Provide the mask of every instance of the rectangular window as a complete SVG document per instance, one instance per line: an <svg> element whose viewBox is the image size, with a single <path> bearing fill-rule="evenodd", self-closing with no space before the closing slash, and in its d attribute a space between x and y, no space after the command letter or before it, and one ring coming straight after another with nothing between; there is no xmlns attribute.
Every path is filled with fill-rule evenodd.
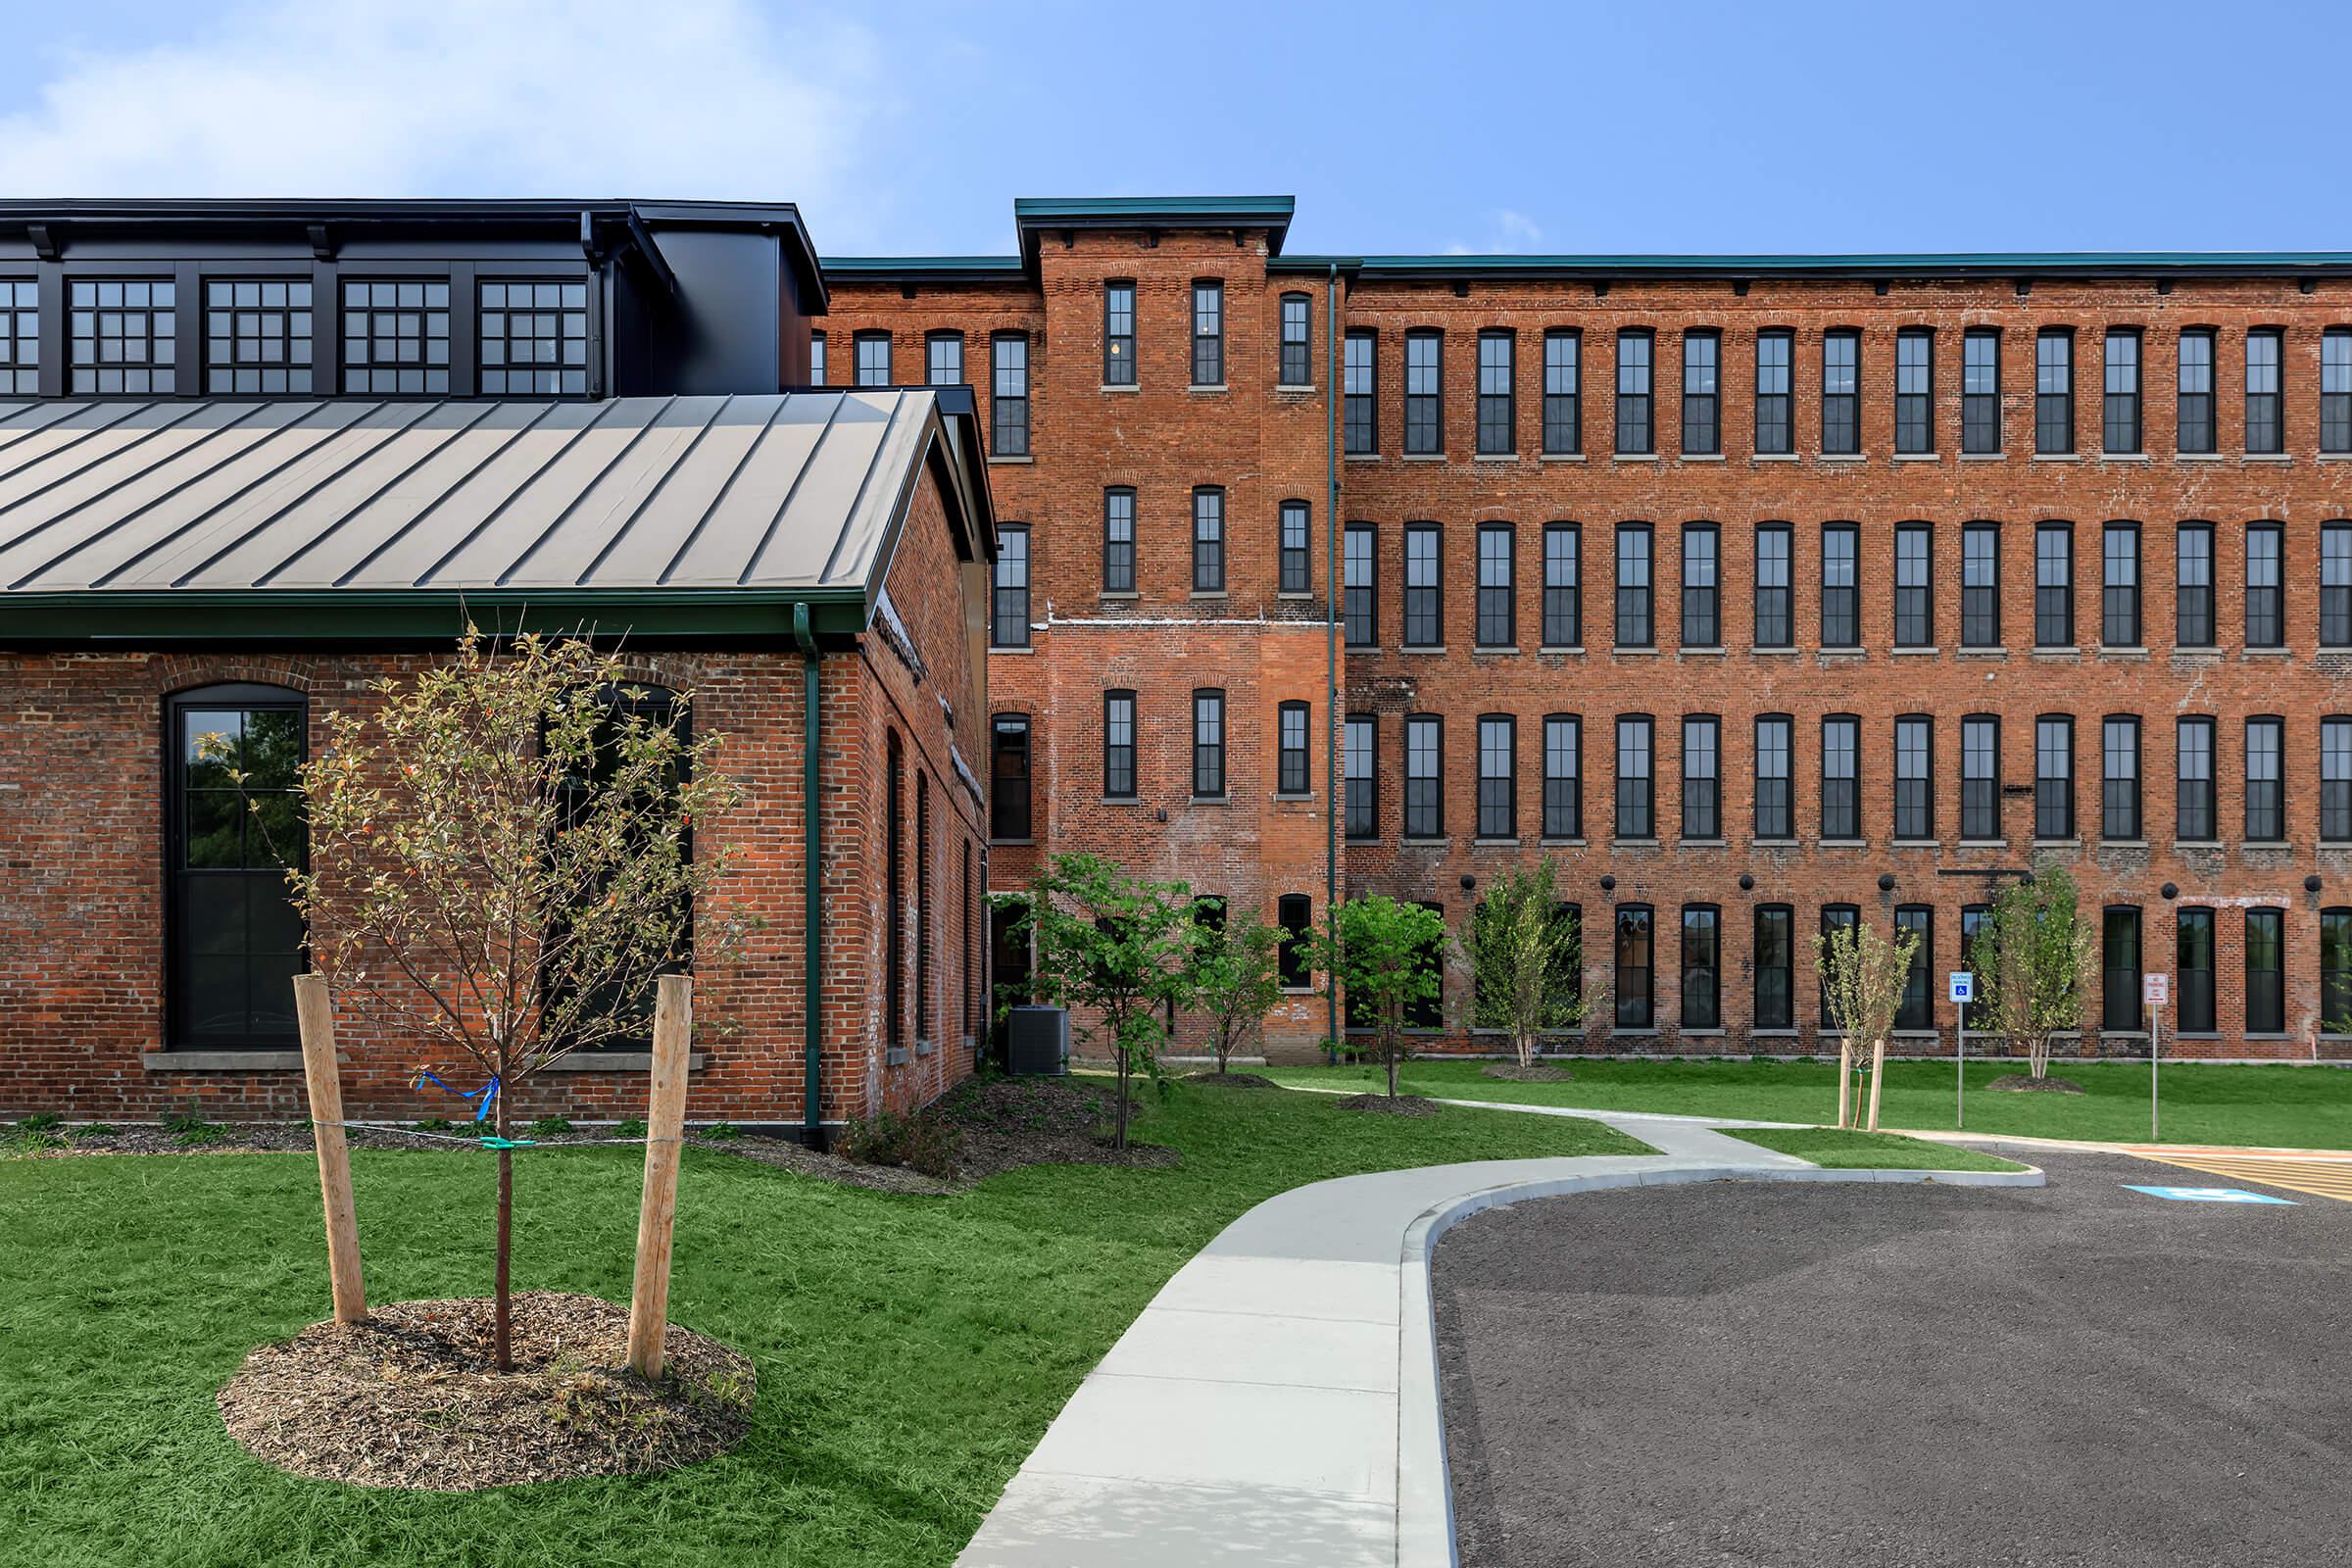
<svg viewBox="0 0 2352 1568"><path fill-rule="evenodd" d="M1200 487L1193 492L1193 592L1221 595L1226 589L1225 564L1224 490L1214 487Z"/></svg>
<svg viewBox="0 0 2352 1568"><path fill-rule="evenodd" d="M1618 333L1617 348L1614 452L1623 455L1647 455L1654 451L1652 405L1653 339L1647 329L1627 329Z"/></svg>
<svg viewBox="0 0 2352 1568"><path fill-rule="evenodd" d="M1002 648L1024 648L1030 645L1029 536L1026 525L999 526L999 547L994 572L992 615L992 646Z"/></svg>
<svg viewBox="0 0 2352 1568"><path fill-rule="evenodd" d="M1720 720L1712 715L1690 715L1683 720L1683 803L1682 837L1686 840L1713 841L1722 838L1721 791Z"/></svg>
<svg viewBox="0 0 2352 1568"><path fill-rule="evenodd" d="M2203 648L2215 646L2214 535L2210 524L2185 524L2180 529L2177 545L2177 600L2176 644L2184 648Z"/></svg>
<svg viewBox="0 0 2352 1568"><path fill-rule="evenodd" d="M1896 647L1931 648L1935 640L1932 584L1933 536L1928 523L1903 523L1895 529L1894 597L1894 641Z"/></svg>
<svg viewBox="0 0 2352 1568"><path fill-rule="evenodd" d="M1377 763L1377 721L1373 715L1356 713L1346 717L1344 736L1345 833L1351 840L1368 840L1377 836L1376 767Z"/></svg>
<svg viewBox="0 0 2352 1568"><path fill-rule="evenodd" d="M445 280L348 280L342 284L342 386L345 393L395 396L443 396L449 392L450 335L450 284Z"/></svg>
<svg viewBox="0 0 2352 1568"><path fill-rule="evenodd" d="M2333 454L2352 453L2352 330L2331 327L2323 333L2321 366L2320 447L2323 452Z"/></svg>
<svg viewBox="0 0 2352 1568"><path fill-rule="evenodd" d="M991 838L997 841L1018 841L1032 838L1030 768L1030 728L1027 716L1016 714L997 714L993 720L991 758Z"/></svg>
<svg viewBox="0 0 2352 1568"><path fill-rule="evenodd" d="M1792 580L1792 529L1785 523L1760 524L1756 540L1754 643L1757 648L1784 648L1793 646Z"/></svg>
<svg viewBox="0 0 2352 1568"><path fill-rule="evenodd" d="M1106 281L1103 293L1103 354L1102 379L1105 386L1128 386L1137 384L1136 346L1136 285L1131 281Z"/></svg>
<svg viewBox="0 0 2352 1568"><path fill-rule="evenodd" d="M1647 840L1654 837L1652 721L1648 715L1622 715L1616 721L1615 836L1621 840Z"/></svg>
<svg viewBox="0 0 2352 1568"><path fill-rule="evenodd" d="M1992 906L1983 904L1972 904L1961 906L1960 951L1962 966L1972 969L1978 968L1976 947L1979 936L1989 918ZM1960 1008L1960 1026L1973 1031L1986 1029L1990 1021L1989 1010L1984 1000L1986 987L1979 986L1977 990L1978 1001Z"/></svg>
<svg viewBox="0 0 2352 1568"><path fill-rule="evenodd" d="M1684 337L1682 422L1682 451L1688 455L1715 455L1721 452L1720 414L1720 338L1712 331L1689 331Z"/></svg>
<svg viewBox="0 0 2352 1568"><path fill-rule="evenodd" d="M2213 384L2215 334L2210 328L2194 328L2181 331L2179 344L2177 411L2177 451L2186 454L2209 454L2216 451L2215 405Z"/></svg>
<svg viewBox="0 0 2352 1568"><path fill-rule="evenodd" d="M2035 547L2034 644L2038 647L2075 647L2072 537L2071 524L2046 522L2036 527Z"/></svg>
<svg viewBox="0 0 2352 1568"><path fill-rule="evenodd" d="M854 334L854 385L860 387L878 387L891 385L892 379L892 342L888 332L866 331Z"/></svg>
<svg viewBox="0 0 2352 1568"><path fill-rule="evenodd" d="M1104 693L1103 711L1103 766L1102 793L1109 799L1133 799L1138 793L1136 765L1136 700L1133 691L1115 690Z"/></svg>
<svg viewBox="0 0 2352 1568"><path fill-rule="evenodd" d="M1418 714L1406 718L1406 761L1404 836L1408 838L1435 838L1443 835L1442 783L1443 720L1436 715Z"/></svg>
<svg viewBox="0 0 2352 1568"><path fill-rule="evenodd" d="M2352 717L2332 716L2321 721L2321 780L2319 835L2323 842L2337 843L2352 841Z"/></svg>
<svg viewBox="0 0 2352 1568"><path fill-rule="evenodd" d="M1515 718L1506 714L1486 714L1479 718L1479 765L1476 835L1483 839L1510 838L1516 836L1515 806Z"/></svg>
<svg viewBox="0 0 2352 1568"><path fill-rule="evenodd" d="M2207 907L2183 906L2177 914L2178 1029L2184 1033L2213 1033L2217 1026L2214 911Z"/></svg>
<svg viewBox="0 0 2352 1568"><path fill-rule="evenodd" d="M2281 411L2281 333L2276 328L2249 330L2245 344L2245 451L2251 454L2275 454L2284 451Z"/></svg>
<svg viewBox="0 0 2352 1568"><path fill-rule="evenodd" d="M1787 714L1763 714L1755 720L1755 757L1754 836L1761 840L1787 840L1794 838L1792 791L1792 719Z"/></svg>
<svg viewBox="0 0 2352 1568"><path fill-rule="evenodd" d="M1718 532L1713 524L1690 524L1684 528L1682 558L1682 642L1685 647L1713 648L1721 645Z"/></svg>
<svg viewBox="0 0 2352 1568"><path fill-rule="evenodd" d="M2352 1031L2352 908L2334 907L2320 911L2321 1012L2319 1022L2322 1032L2338 1037Z"/></svg>
<svg viewBox="0 0 2352 1568"><path fill-rule="evenodd" d="M2142 449L2140 354L2141 336L2135 328L2112 328L2106 333L2104 348L2103 451L2109 454L2137 455Z"/></svg>
<svg viewBox="0 0 2352 1568"><path fill-rule="evenodd" d="M821 387L827 383L827 341L825 333L819 331L810 333L810 385ZM346 285L347 297L345 315L346 347L348 351L351 327L349 295L350 285Z"/></svg>
<svg viewBox="0 0 2352 1568"><path fill-rule="evenodd" d="M1768 329L1758 332L1756 349L1754 451L1759 455L1787 455L1792 452L1792 401L1791 388L1792 333L1787 329Z"/></svg>
<svg viewBox="0 0 2352 1568"><path fill-rule="evenodd" d="M1279 509L1279 592L1287 595L1305 596L1311 593L1310 555L1310 513L1308 503L1301 501L1285 501Z"/></svg>
<svg viewBox="0 0 2352 1568"><path fill-rule="evenodd" d="M1404 453L1411 454L1435 454L1443 451L1442 397L1443 358L1443 336L1435 330L1416 330L1405 333Z"/></svg>
<svg viewBox="0 0 2352 1568"><path fill-rule="evenodd" d="M1758 905L1754 913L1753 975L1753 1027L1758 1030L1786 1031L1793 1028L1793 978L1795 963L1792 908L1787 905Z"/></svg>
<svg viewBox="0 0 2352 1568"><path fill-rule="evenodd" d="M75 395L171 394L175 390L176 335L175 284L168 280L76 280L70 284L71 388Z"/></svg>
<svg viewBox="0 0 2352 1568"><path fill-rule="evenodd" d="M214 394L269 394L307 393L313 389L313 284L307 280L211 280L206 285L207 391Z"/></svg>
<svg viewBox="0 0 2352 1568"><path fill-rule="evenodd" d="M1345 642L1350 647L1371 647L1377 643L1376 604L1375 595L1377 570L1375 530L1369 525L1349 523L1344 531L1343 567L1343 613Z"/></svg>
<svg viewBox="0 0 2352 1568"><path fill-rule="evenodd" d="M1858 529L1851 523L1825 524L1823 535L1822 645L1827 648L1859 647Z"/></svg>
<svg viewBox="0 0 2352 1568"><path fill-rule="evenodd" d="M992 412L991 456L1019 457L1030 453L1029 379L1028 338L1022 334L999 334L992 339Z"/></svg>
<svg viewBox="0 0 2352 1568"><path fill-rule="evenodd" d="M1192 288L1192 383L1197 386L1211 387L1224 385L1223 287L1220 281L1205 280L1195 282Z"/></svg>
<svg viewBox="0 0 2352 1568"><path fill-rule="evenodd" d="M2176 834L2179 841L2209 844L2218 840L2215 762L2216 721L2211 717L2191 716L2180 718L2177 725Z"/></svg>
<svg viewBox="0 0 2352 1568"><path fill-rule="evenodd" d="M2102 645L2111 648L2137 648L2141 640L2139 530L2133 523L2108 523L2103 531L2102 571Z"/></svg>
<svg viewBox="0 0 2352 1568"><path fill-rule="evenodd" d="M39 335L38 283L34 279L0 280L0 392L31 397L38 394Z"/></svg>
<svg viewBox="0 0 2352 1568"><path fill-rule="evenodd" d="M1289 293L1281 296L1278 380L1284 386L1305 387L1312 384L1310 342L1311 300L1303 293Z"/></svg>
<svg viewBox="0 0 2352 1568"><path fill-rule="evenodd" d="M1849 329L1835 329L1825 333L1823 346L1822 392L1822 452L1828 455L1848 455L1860 452L1858 410L1859 353L1860 333Z"/></svg>
<svg viewBox="0 0 2352 1568"><path fill-rule="evenodd" d="M1720 1001L1720 915L1715 906L1686 906L1682 912L1682 974L1680 1026L1687 1030L1709 1030L1721 1027Z"/></svg>
<svg viewBox="0 0 2352 1568"><path fill-rule="evenodd" d="M2102 837L2111 842L2133 842L2141 839L2140 730L2138 718L2130 716L2108 716L2102 724Z"/></svg>
<svg viewBox="0 0 2352 1568"><path fill-rule="evenodd" d="M1821 911L1821 934L1825 949L1837 931L1852 929L1859 921L1859 910L1852 905L1826 905ZM1825 976L1820 995L1821 1027L1826 1032L1836 1033L1844 1030L1844 1021L1836 1006Z"/></svg>
<svg viewBox="0 0 2352 1568"><path fill-rule="evenodd" d="M2244 784L2245 802L2245 840L2256 843L2277 843L2285 839L2282 789L2283 719L2262 716L2246 720Z"/></svg>
<svg viewBox="0 0 2352 1568"><path fill-rule="evenodd" d="M1906 931L1917 936L1894 1021L1894 1029L1921 1033L1934 1029L1931 972L1934 951L1934 912L1931 906L1912 905L1896 906L1893 923L1897 938Z"/></svg>
<svg viewBox="0 0 2352 1568"><path fill-rule="evenodd" d="M926 340L926 383L932 386L958 386L964 382L962 334L956 332L943 331L930 333Z"/></svg>
<svg viewBox="0 0 2352 1568"><path fill-rule="evenodd" d="M1651 533L1646 524L1621 524L1616 531L1615 645L1619 647L1652 647L1654 640L1652 621Z"/></svg>
<svg viewBox="0 0 2352 1568"><path fill-rule="evenodd" d="M1934 340L1932 331L1922 328L1899 330L1896 343L1895 448L1899 454L1925 454L1935 452L1934 416Z"/></svg>
<svg viewBox="0 0 2352 1568"><path fill-rule="evenodd" d="M2071 329L2046 327L2036 335L2035 393L2035 450L2037 454L2064 455L2075 451L2074 418L2073 344Z"/></svg>
<svg viewBox="0 0 2352 1568"><path fill-rule="evenodd" d="M1581 335L1572 330L1550 330L1544 334L1544 452L1550 455L1573 455L1581 452Z"/></svg>
<svg viewBox="0 0 2352 1568"><path fill-rule="evenodd" d="M1515 533L1509 524L1482 524L1478 531L1478 572L1475 636L1479 647L1505 647L1515 645Z"/></svg>
<svg viewBox="0 0 2352 1568"><path fill-rule="evenodd" d="M2322 647L2332 648L2352 646L2352 523L2329 523L2321 529L2320 619L2319 640Z"/></svg>
<svg viewBox="0 0 2352 1568"><path fill-rule="evenodd" d="M1581 722L1576 715L1554 714L1544 718L1544 822L1542 835L1546 839L1575 839L1583 837L1581 814Z"/></svg>
<svg viewBox="0 0 2352 1568"><path fill-rule="evenodd" d="M1651 906L1627 904L1615 906L1614 980L1614 1019L1616 1028L1647 1030L1653 1026L1654 931Z"/></svg>
<svg viewBox="0 0 2352 1568"><path fill-rule="evenodd" d="M1410 648L1434 648L1443 646L1444 638L1441 588L1441 535L1438 523L1408 524L1404 531L1403 646Z"/></svg>
<svg viewBox="0 0 2352 1568"><path fill-rule="evenodd" d="M1303 701L1289 701L1278 705L1278 792L1288 795L1303 796L1310 793L1310 707Z"/></svg>
<svg viewBox="0 0 2352 1568"><path fill-rule="evenodd" d="M1193 693L1193 795L1197 798L1221 798L1226 794L1225 767L1224 693L1220 690L1202 689Z"/></svg>
<svg viewBox="0 0 2352 1568"><path fill-rule="evenodd" d="M1859 797L1859 719L1851 715L1830 715L1824 719L1822 734L1822 836L1825 840L1851 841L1862 837Z"/></svg>
<svg viewBox="0 0 2352 1568"><path fill-rule="evenodd" d="M1344 339L1344 401L1343 408L1344 451L1349 455L1371 455L1377 451L1376 397L1376 334L1365 330L1350 330Z"/></svg>
<svg viewBox="0 0 2352 1568"><path fill-rule="evenodd" d="M2244 944L2246 1031L2250 1034L2281 1034L2284 1028L2283 996L2283 911L2273 907L2246 910Z"/></svg>
<svg viewBox="0 0 2352 1568"><path fill-rule="evenodd" d="M1136 590L1135 491L1120 486L1104 491L1103 533L1103 589L1105 593L1126 594Z"/></svg>
<svg viewBox="0 0 2352 1568"><path fill-rule="evenodd" d="M2074 738L2072 717L2046 714L2035 721L2035 839L2047 841L2066 841L2074 839Z"/></svg>
<svg viewBox="0 0 2352 1568"><path fill-rule="evenodd" d="M1963 345L1962 450L1964 454L1996 454L2002 450L2000 409L2000 338L1996 329L1970 329L1964 334Z"/></svg>
<svg viewBox="0 0 2352 1568"><path fill-rule="evenodd" d="M1277 923L1280 935L1277 953L1279 985L1285 991L1299 991L1312 989L1311 942L1312 920L1312 901L1305 895L1285 895L1277 900Z"/></svg>
<svg viewBox="0 0 2352 1568"><path fill-rule="evenodd" d="M2277 524L2250 524L2246 531L2245 641L2249 648L2276 648L2284 646L2281 571L2282 531Z"/></svg>
<svg viewBox="0 0 2352 1568"><path fill-rule="evenodd" d="M1544 564L1542 644L1547 648L1581 647L1581 532L1575 523L1552 523L1544 528Z"/></svg>
<svg viewBox="0 0 2352 1568"><path fill-rule="evenodd" d="M1999 534L1996 524L1977 522L1966 525L1963 531L1963 560L1961 643L1966 648L1989 648L2001 645L1999 603L2000 576Z"/></svg>
<svg viewBox="0 0 2352 1568"><path fill-rule="evenodd" d="M1515 335L1509 331L1489 329L1478 333L1477 451L1482 454L1498 455L1515 452Z"/></svg>
<svg viewBox="0 0 2352 1568"><path fill-rule="evenodd" d="M1900 840L1929 840L1936 835L1932 793L1933 765L1933 720L1930 716L1913 714L1897 717L1894 728L1895 763L1893 810L1893 836Z"/></svg>
<svg viewBox="0 0 2352 1568"><path fill-rule="evenodd" d="M1981 714L1964 717L1962 727L1961 813L1960 835L1963 841L1990 842L2000 839L1999 722L1997 716Z"/></svg>

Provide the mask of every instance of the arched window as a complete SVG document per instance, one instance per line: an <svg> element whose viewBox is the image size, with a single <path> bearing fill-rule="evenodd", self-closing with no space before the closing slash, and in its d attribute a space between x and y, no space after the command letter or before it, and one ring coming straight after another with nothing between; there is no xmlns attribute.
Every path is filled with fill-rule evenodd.
<svg viewBox="0 0 2352 1568"><path fill-rule="evenodd" d="M307 865L307 832L297 793L297 770L306 757L307 700L300 692L273 686L233 683L177 693L167 700L167 845L166 1025L168 1044L180 1049L285 1049L298 1043L290 979L304 969L304 929L285 885L285 869Z"/></svg>

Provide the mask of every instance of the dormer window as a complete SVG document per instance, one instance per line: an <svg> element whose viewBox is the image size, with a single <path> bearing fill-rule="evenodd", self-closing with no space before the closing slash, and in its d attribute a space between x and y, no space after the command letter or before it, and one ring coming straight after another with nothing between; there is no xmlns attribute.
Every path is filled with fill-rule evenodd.
<svg viewBox="0 0 2352 1568"><path fill-rule="evenodd" d="M479 390L486 396L587 396L587 290L585 282L529 281L525 282L485 282L480 285L479 347Z"/></svg>
<svg viewBox="0 0 2352 1568"><path fill-rule="evenodd" d="M122 395L172 394L175 390L176 349L175 285L170 280L111 279L74 281L71 286L72 389L75 394Z"/></svg>
<svg viewBox="0 0 2352 1568"><path fill-rule="evenodd" d="M450 284L442 280L347 281L342 285L343 389L346 393L396 396L445 396L449 391L450 326Z"/></svg>
<svg viewBox="0 0 2352 1568"><path fill-rule="evenodd" d="M211 394L278 394L311 392L313 385L313 284L307 280L211 280L206 284L207 392Z"/></svg>

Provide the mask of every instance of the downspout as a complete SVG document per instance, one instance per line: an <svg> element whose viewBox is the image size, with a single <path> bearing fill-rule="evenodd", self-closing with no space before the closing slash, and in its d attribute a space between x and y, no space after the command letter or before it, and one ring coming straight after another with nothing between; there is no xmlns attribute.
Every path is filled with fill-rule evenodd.
<svg viewBox="0 0 2352 1568"><path fill-rule="evenodd" d="M808 602L793 604L793 633L804 659L804 719L805 1011L805 1138L810 1148L823 1148L820 1095L821 934L820 663Z"/></svg>
<svg viewBox="0 0 2352 1568"><path fill-rule="evenodd" d="M1326 918L1329 941L1336 947L1338 935L1339 879L1337 869L1342 784L1340 747L1344 735L1338 675L1338 640L1341 582L1340 480L1338 475L1336 416L1341 393L1337 301L1337 262L1330 264L1327 282L1326 452L1327 489L1327 792L1326 796L1327 862ZM1326 974L1328 1032L1335 1059L1342 1040L1338 975Z"/></svg>

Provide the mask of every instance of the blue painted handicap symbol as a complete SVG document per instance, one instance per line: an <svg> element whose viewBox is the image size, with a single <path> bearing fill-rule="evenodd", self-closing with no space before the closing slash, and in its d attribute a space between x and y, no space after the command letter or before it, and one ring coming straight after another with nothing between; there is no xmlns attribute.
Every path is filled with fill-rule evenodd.
<svg viewBox="0 0 2352 1568"><path fill-rule="evenodd" d="M2297 1205L2292 1200L2238 1189L2200 1187L2125 1185L2125 1189L2174 1200L2215 1202Z"/></svg>

